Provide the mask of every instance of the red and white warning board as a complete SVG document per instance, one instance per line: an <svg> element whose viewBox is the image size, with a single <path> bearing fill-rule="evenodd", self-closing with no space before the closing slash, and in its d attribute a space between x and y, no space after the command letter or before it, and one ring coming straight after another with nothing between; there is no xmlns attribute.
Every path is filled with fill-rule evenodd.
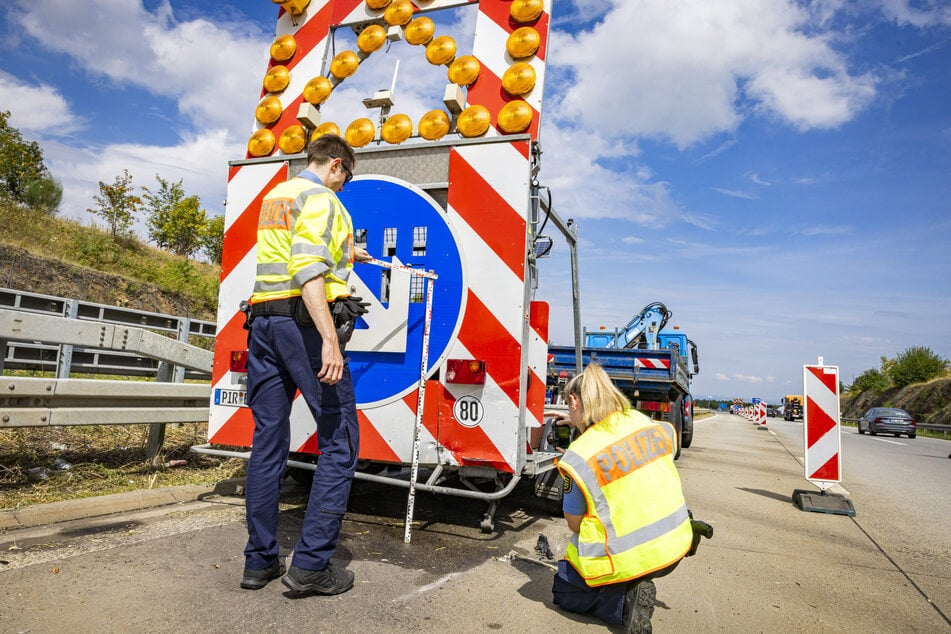
<svg viewBox="0 0 951 634"><path fill-rule="evenodd" d="M818 365L803 365L804 419L804 458L805 478L823 490L841 481L841 448L839 402L839 371L837 366L824 366L820 357Z"/></svg>

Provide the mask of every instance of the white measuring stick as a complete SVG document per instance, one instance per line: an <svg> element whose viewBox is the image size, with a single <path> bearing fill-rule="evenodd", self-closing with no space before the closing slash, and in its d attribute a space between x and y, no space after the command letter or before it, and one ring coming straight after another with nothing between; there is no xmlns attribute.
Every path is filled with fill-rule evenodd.
<svg viewBox="0 0 951 634"><path fill-rule="evenodd" d="M418 477L420 439L423 417L425 384L428 371L428 362L429 342L432 313L433 287L436 277L433 273L428 279L426 293L427 297L424 326L422 349L422 354L418 392L417 410L415 424L410 483L404 532L404 543L411 543L411 528L413 517L416 488Z"/></svg>

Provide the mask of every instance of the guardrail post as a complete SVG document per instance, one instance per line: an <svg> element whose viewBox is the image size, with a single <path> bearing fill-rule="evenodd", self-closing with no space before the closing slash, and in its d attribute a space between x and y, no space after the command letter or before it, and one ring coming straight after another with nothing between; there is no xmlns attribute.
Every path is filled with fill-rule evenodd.
<svg viewBox="0 0 951 634"><path fill-rule="evenodd" d="M3 373L3 368L8 349L6 340L0 339L0 375L4 374Z"/></svg>
<svg viewBox="0 0 951 634"><path fill-rule="evenodd" d="M73 344L60 344L57 355L57 364L56 379L69 379L72 362L73 350ZM64 302L64 316L73 319L78 318L78 302L74 299L69 299Z"/></svg>
<svg viewBox="0 0 951 634"><path fill-rule="evenodd" d="M149 429L146 450L146 457L153 467L157 467L162 461L162 453L166 431L166 425L163 423L154 423L149 425ZM160 361L158 365L157 382L171 382L176 367L165 361Z"/></svg>

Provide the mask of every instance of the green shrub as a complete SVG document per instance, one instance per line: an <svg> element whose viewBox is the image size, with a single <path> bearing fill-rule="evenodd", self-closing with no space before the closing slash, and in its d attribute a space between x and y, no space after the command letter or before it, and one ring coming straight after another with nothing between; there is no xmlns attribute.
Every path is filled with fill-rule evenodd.
<svg viewBox="0 0 951 634"><path fill-rule="evenodd" d="M948 361L938 355L929 348L919 346L909 348L898 355L889 371L889 375L896 386L903 387L916 383L925 382L944 374L948 365Z"/></svg>
<svg viewBox="0 0 951 634"><path fill-rule="evenodd" d="M891 384L889 377L877 369L873 368L865 371L855 379L852 388L861 391L871 390L879 394L885 391Z"/></svg>

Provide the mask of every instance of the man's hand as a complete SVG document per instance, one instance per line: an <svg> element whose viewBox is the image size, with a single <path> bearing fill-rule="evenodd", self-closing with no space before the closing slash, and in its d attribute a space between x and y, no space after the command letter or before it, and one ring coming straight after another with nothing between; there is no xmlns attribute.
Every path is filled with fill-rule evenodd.
<svg viewBox="0 0 951 634"><path fill-rule="evenodd" d="M339 346L335 337L331 340L325 337L322 342L321 352L322 366L317 375L318 380L329 385L333 385L339 382L342 378L344 361Z"/></svg>
<svg viewBox="0 0 951 634"><path fill-rule="evenodd" d="M354 260L358 262L367 262L373 259L366 249L361 247L355 247L354 252Z"/></svg>

